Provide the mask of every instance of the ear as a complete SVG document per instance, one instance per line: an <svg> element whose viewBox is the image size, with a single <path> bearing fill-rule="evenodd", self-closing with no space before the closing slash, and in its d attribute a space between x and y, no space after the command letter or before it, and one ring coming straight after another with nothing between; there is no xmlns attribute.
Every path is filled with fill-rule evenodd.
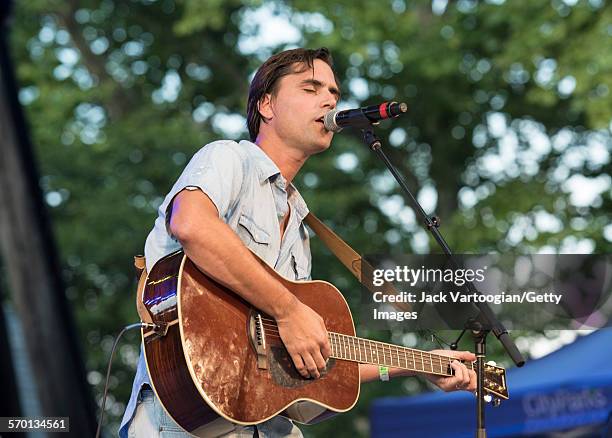
<svg viewBox="0 0 612 438"><path fill-rule="evenodd" d="M259 102L258 105L258 110L262 117L267 121L273 118L274 114L272 107L272 98L271 94L265 94Z"/></svg>

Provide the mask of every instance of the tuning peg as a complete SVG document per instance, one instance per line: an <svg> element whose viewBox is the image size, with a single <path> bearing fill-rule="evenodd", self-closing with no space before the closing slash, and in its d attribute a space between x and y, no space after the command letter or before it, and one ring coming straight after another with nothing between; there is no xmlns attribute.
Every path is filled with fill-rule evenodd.
<svg viewBox="0 0 612 438"><path fill-rule="evenodd" d="M495 366L497 365L496 362L491 360L491 361L486 362L487 365Z"/></svg>
<svg viewBox="0 0 612 438"><path fill-rule="evenodd" d="M493 407L497 408L498 407L501 405L501 399L496 397L493 400L493 404L492 402Z"/></svg>
<svg viewBox="0 0 612 438"><path fill-rule="evenodd" d="M490 403L493 399L494 398L490 395L488 394L483 396L483 400L487 403Z"/></svg>

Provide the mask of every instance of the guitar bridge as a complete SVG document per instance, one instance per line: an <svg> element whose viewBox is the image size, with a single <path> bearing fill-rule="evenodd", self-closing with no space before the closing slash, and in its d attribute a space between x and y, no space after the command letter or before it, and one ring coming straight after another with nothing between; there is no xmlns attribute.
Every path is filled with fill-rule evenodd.
<svg viewBox="0 0 612 438"><path fill-rule="evenodd" d="M268 364L266 352L266 340L261 313L252 311L249 318L249 337L251 344L255 351L257 359L257 365L259 369L268 369Z"/></svg>

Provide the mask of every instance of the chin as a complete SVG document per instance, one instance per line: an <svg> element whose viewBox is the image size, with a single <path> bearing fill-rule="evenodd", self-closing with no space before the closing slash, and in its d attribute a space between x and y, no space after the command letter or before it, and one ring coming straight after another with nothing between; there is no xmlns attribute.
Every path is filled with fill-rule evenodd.
<svg viewBox="0 0 612 438"><path fill-rule="evenodd" d="M331 145L331 137L330 139L326 139L317 141L312 143L313 147L313 153L319 153L324 151L328 149Z"/></svg>

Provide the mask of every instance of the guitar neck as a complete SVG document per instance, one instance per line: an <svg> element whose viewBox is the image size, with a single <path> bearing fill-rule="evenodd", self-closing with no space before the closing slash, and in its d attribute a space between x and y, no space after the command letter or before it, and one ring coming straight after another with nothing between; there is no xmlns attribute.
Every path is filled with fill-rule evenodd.
<svg viewBox="0 0 612 438"><path fill-rule="evenodd" d="M455 358L427 352L419 350L366 339L338 333L329 332L329 338L332 352L331 357L342 360L399 368L419 372L444 376L454 375L454 371L450 364ZM464 364L470 369L474 369L472 362Z"/></svg>

